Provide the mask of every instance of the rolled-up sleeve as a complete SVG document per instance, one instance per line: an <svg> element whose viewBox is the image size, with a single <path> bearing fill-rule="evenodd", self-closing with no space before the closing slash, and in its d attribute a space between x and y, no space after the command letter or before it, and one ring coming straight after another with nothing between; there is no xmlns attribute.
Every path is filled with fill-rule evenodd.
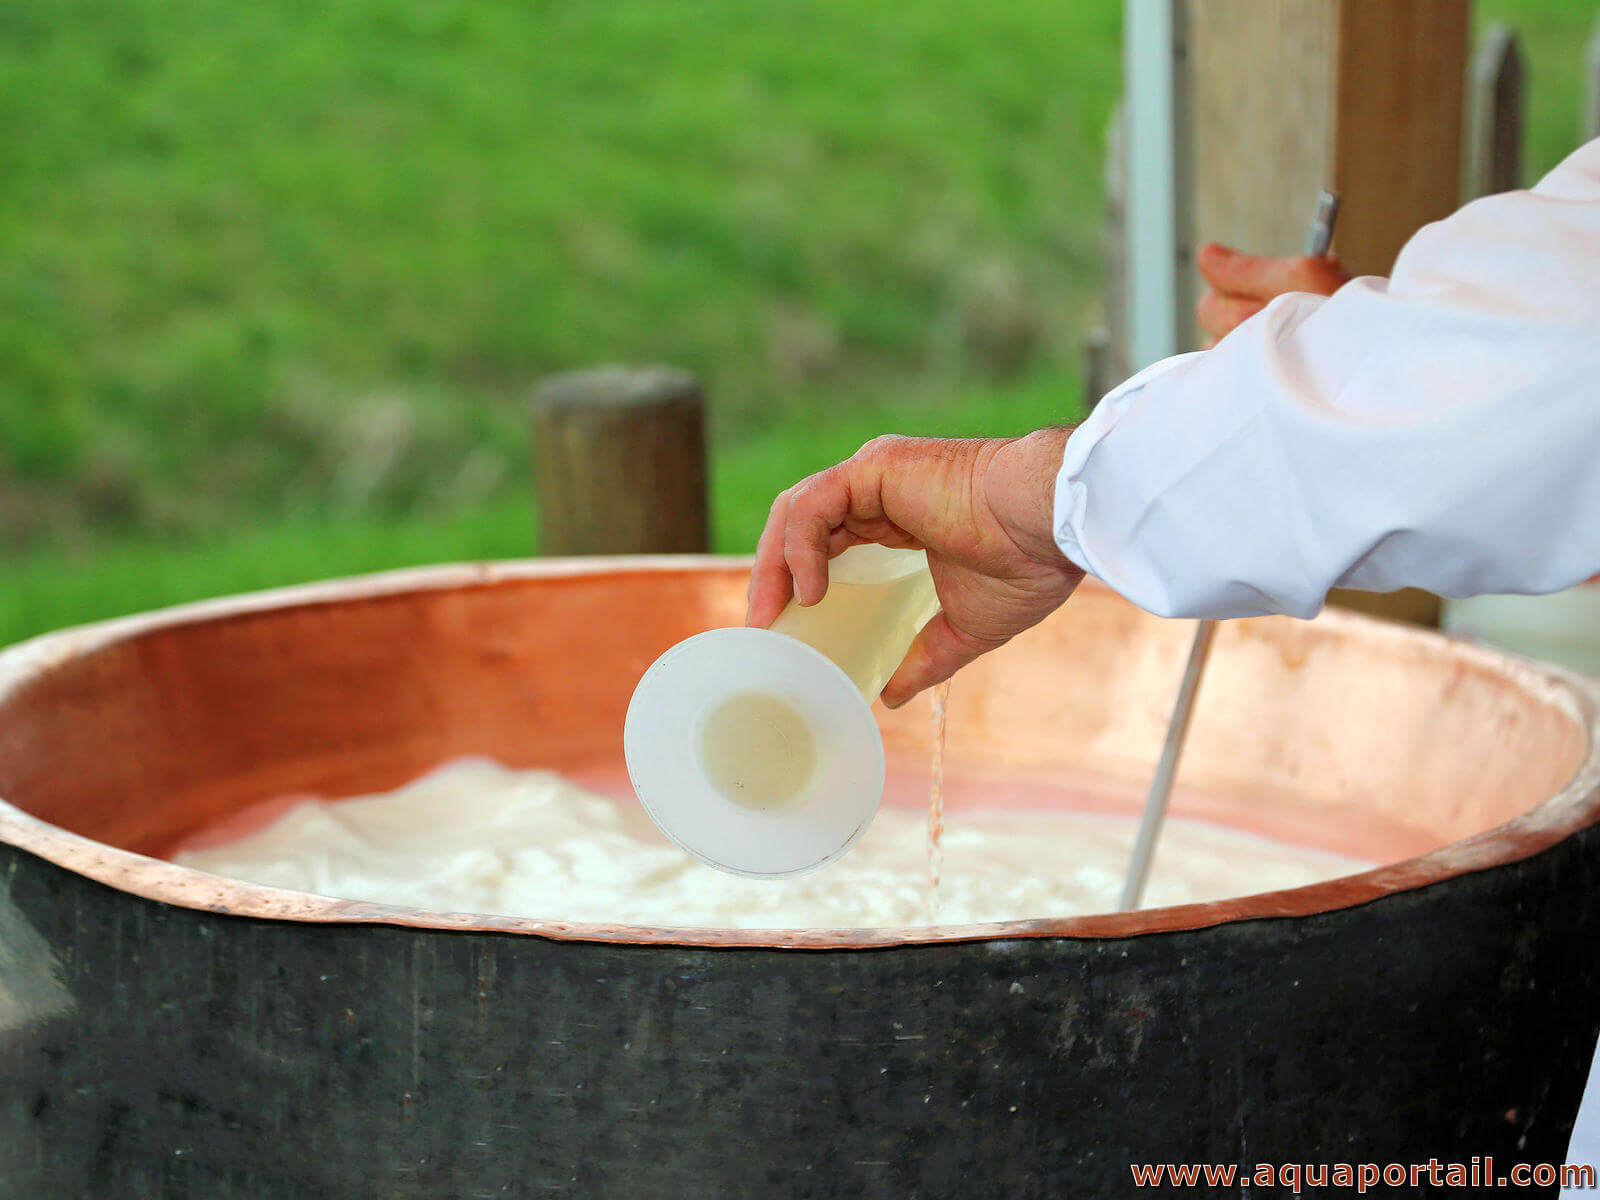
<svg viewBox="0 0 1600 1200"><path fill-rule="evenodd" d="M1382 591L1414 585L1447 595L1558 590L1600 571L1600 141L1576 152L1533 190L1485 198L1414 236L1388 279L1358 278L1331 297L1283 295L1208 351L1159 362L1108 395L1068 441L1055 495L1055 533L1062 552L1144 609L1166 616L1315 615L1332 586Z"/></svg>

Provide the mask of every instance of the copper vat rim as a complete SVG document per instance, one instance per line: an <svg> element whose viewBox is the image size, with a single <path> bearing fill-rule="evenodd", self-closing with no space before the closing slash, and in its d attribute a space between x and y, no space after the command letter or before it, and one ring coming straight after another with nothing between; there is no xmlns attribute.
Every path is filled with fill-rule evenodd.
<svg viewBox="0 0 1600 1200"><path fill-rule="evenodd" d="M1600 680L1422 629L1329 608L1316 620L1335 629L1361 627L1367 637L1448 645L1451 653L1488 668L1536 700L1563 710L1586 734L1587 751L1572 777L1548 799L1507 822L1413 858L1316 884L1203 903L1118 913L968 925L832 929L767 929L683 928L600 924L433 911L327 897L238 881L107 845L34 817L0 797L0 841L98 883L150 901L236 917L318 924L372 924L438 931L511 934L574 942L758 949L837 950L1037 938L1107 939L1198 930L1236 921L1316 916L1530 858L1600 820ZM153 631L281 608L325 605L410 592L475 588L513 581L586 575L749 569L748 556L672 555L520 560L410 568L222 597L60 630L0 649L0 703L33 678L83 655Z"/></svg>

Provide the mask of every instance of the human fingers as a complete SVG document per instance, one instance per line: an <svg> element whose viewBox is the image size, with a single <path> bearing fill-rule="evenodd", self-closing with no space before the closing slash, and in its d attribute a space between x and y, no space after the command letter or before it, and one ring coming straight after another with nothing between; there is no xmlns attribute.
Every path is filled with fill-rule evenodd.
<svg viewBox="0 0 1600 1200"><path fill-rule="evenodd" d="M829 552L834 552L835 536L841 529L850 510L852 494L851 463L847 462L808 478L792 490L783 533L783 556L793 582L794 596L802 605L809 606L818 603L827 592Z"/></svg>
<svg viewBox="0 0 1600 1200"><path fill-rule="evenodd" d="M777 497L770 511L760 540L747 591L747 625L769 627L792 597L809 606L821 600L827 589L829 560L852 546L869 541L900 548L921 548L917 539L888 519L884 510L883 478L893 468L889 449L909 440L883 436L865 444L852 458L800 482Z"/></svg>
<svg viewBox="0 0 1600 1200"><path fill-rule="evenodd" d="M1198 323L1202 331L1214 341L1221 339L1249 317L1260 311L1266 305L1261 300L1225 294L1213 288L1206 291L1196 303L1195 310Z"/></svg>
<svg viewBox="0 0 1600 1200"><path fill-rule="evenodd" d="M1308 292L1330 296L1349 279L1335 258L1328 256L1268 256L1248 254L1216 243L1207 243L1197 254L1196 261L1201 274L1214 289L1224 294L1267 301L1287 292Z"/></svg>
<svg viewBox="0 0 1600 1200"><path fill-rule="evenodd" d="M881 693L882 700L889 708L898 708L922 691L949 678L958 670L986 652L1002 644L1005 639L985 640L958 630L941 611L934 616L915 638L904 659Z"/></svg>
<svg viewBox="0 0 1600 1200"><path fill-rule="evenodd" d="M746 625L759 628L769 627L793 595L793 582L783 555L785 533L791 490L785 490L774 500L758 544L748 587Z"/></svg>

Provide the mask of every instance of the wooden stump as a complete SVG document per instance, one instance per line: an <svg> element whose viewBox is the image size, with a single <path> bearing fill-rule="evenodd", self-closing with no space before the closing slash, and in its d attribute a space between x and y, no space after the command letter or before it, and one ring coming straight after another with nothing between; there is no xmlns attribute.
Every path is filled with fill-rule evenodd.
<svg viewBox="0 0 1600 1200"><path fill-rule="evenodd" d="M702 389L692 374L670 368L609 366L553 377L537 387L531 404L543 554L556 555L663 553L703 553L710 549Z"/></svg>

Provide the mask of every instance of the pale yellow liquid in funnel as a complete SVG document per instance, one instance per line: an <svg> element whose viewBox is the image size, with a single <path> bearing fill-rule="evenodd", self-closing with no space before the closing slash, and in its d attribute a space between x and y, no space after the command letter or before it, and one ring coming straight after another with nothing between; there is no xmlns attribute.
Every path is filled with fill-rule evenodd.
<svg viewBox="0 0 1600 1200"><path fill-rule="evenodd" d="M830 563L830 584L824 600L807 609L792 601L771 628L806 643L832 660L871 704L902 660L912 640L939 607L924 553L870 545L850 548ZM811 719L779 694L750 690L726 698L700 718L695 735L698 763L706 782L731 803L750 810L779 813L804 802L816 772L819 750Z"/></svg>
<svg viewBox="0 0 1600 1200"><path fill-rule="evenodd" d="M728 800L739 806L759 811L783 810L806 790L815 768L816 748L810 725L794 707L778 696L760 693L743 693L729 698L705 715L699 731L700 765L708 782Z"/></svg>
<svg viewBox="0 0 1600 1200"><path fill-rule="evenodd" d="M848 549L830 563L829 587L823 600L807 609L792 601L771 627L808 644L828 657L846 673L869 703L875 700L900 663L915 636L938 610L939 604L924 552L865 545Z"/></svg>

